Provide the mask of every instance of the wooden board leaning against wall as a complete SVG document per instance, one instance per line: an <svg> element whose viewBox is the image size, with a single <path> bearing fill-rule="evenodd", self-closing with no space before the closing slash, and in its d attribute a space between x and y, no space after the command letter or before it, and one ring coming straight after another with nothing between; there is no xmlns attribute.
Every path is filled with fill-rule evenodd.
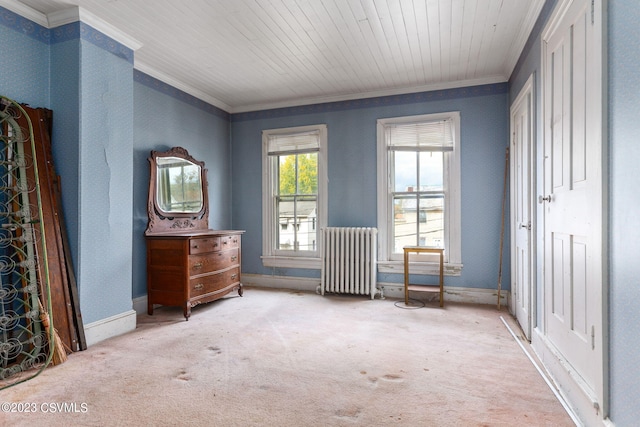
<svg viewBox="0 0 640 427"><path fill-rule="evenodd" d="M51 148L52 111L42 108L32 108L22 104L32 123L42 207L42 217L45 233L47 258L54 325L67 351L72 352L87 349L79 303L75 278L62 210L60 186L60 178L56 175ZM36 178L30 154L27 164L28 179L35 183ZM28 130L28 120L22 116L16 119L22 128ZM37 206L36 191L30 191L30 206ZM38 261L38 273L43 277L43 263ZM35 238L39 238L39 230Z"/></svg>

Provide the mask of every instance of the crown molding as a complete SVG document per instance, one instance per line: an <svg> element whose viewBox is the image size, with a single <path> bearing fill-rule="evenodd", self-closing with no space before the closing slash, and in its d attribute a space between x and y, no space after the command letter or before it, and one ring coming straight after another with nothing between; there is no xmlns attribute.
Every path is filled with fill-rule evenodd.
<svg viewBox="0 0 640 427"><path fill-rule="evenodd" d="M53 12L47 15L48 21L48 28L54 28L71 23L79 21L88 25L121 44L134 51L142 47L142 43L101 19L87 11L79 7L73 7L59 11Z"/></svg>
<svg viewBox="0 0 640 427"><path fill-rule="evenodd" d="M299 100L264 104L258 104L234 107L229 112L233 114L256 111L319 104L363 99L416 93L485 85L489 84L504 83L509 80L503 75L497 75L478 79L461 80L453 82L439 83L428 85L409 87L404 87L395 89L371 92L365 92L329 97L319 97L307 98Z"/></svg>
<svg viewBox="0 0 640 427"><path fill-rule="evenodd" d="M54 28L71 23L81 21L128 48L135 51L142 47L142 43L101 19L87 11L79 7L74 7L51 13L46 15L16 0L0 0L0 6L9 10L48 29Z"/></svg>
<svg viewBox="0 0 640 427"><path fill-rule="evenodd" d="M175 88L216 107L228 113L231 113L232 107L216 98L209 95L163 73L141 61L134 59L134 69L135 69Z"/></svg>
<svg viewBox="0 0 640 427"><path fill-rule="evenodd" d="M9 10L46 28L49 28L48 24L48 20L46 15L26 5L15 0L0 0L0 6L5 8Z"/></svg>
<svg viewBox="0 0 640 427"><path fill-rule="evenodd" d="M505 75L510 76L514 69L526 44L536 22L545 3L545 0L531 0L528 11L520 28L520 30L514 41L505 59L505 67L504 71Z"/></svg>

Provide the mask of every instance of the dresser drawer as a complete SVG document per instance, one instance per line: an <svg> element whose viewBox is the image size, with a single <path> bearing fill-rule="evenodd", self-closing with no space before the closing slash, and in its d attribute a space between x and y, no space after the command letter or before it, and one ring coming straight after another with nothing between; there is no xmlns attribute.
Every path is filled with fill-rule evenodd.
<svg viewBox="0 0 640 427"><path fill-rule="evenodd" d="M193 306L218 300L236 289L240 297L244 293L241 281L241 238L244 231L236 230L214 230L196 229L193 233L186 231L149 234L145 236L147 247L147 312L151 315L156 304L182 307L185 319L189 319Z"/></svg>
<svg viewBox="0 0 640 427"><path fill-rule="evenodd" d="M215 251L220 250L220 241L221 237L209 237L205 238L191 239L190 241L189 254L197 254L211 252Z"/></svg>
<svg viewBox="0 0 640 427"><path fill-rule="evenodd" d="M239 268L234 268L223 272L197 278L190 280L190 294L192 298L222 289L231 284L238 282L240 277L239 272Z"/></svg>
<svg viewBox="0 0 640 427"><path fill-rule="evenodd" d="M232 235L228 236L221 236L220 238L221 250L224 250L234 248L238 248L240 245L240 236L238 235Z"/></svg>
<svg viewBox="0 0 640 427"><path fill-rule="evenodd" d="M239 264L239 249L233 249L229 250L199 255L189 255L189 276L192 276L204 274L214 271L224 269L231 266Z"/></svg>

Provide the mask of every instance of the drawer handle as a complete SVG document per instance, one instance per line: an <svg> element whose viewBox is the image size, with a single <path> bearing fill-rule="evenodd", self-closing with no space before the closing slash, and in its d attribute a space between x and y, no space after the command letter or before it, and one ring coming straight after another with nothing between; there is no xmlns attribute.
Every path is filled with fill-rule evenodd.
<svg viewBox="0 0 640 427"><path fill-rule="evenodd" d="M231 274L231 280L235 280L237 278L237 274L233 274L232 276Z"/></svg>
<svg viewBox="0 0 640 427"><path fill-rule="evenodd" d="M193 245L194 250L195 249L198 249L200 247L197 245Z"/></svg>
<svg viewBox="0 0 640 427"><path fill-rule="evenodd" d="M223 244L226 245L229 243L227 241L223 241Z"/></svg>
<svg viewBox="0 0 640 427"><path fill-rule="evenodd" d="M237 260L237 256L232 256L231 259L231 261L236 261Z"/></svg>
<svg viewBox="0 0 640 427"><path fill-rule="evenodd" d="M201 262L194 264L193 267L195 269L199 269L203 267L203 263Z"/></svg>
<svg viewBox="0 0 640 427"><path fill-rule="evenodd" d="M205 286L201 283L199 283L194 286L194 290L202 290L204 287Z"/></svg>

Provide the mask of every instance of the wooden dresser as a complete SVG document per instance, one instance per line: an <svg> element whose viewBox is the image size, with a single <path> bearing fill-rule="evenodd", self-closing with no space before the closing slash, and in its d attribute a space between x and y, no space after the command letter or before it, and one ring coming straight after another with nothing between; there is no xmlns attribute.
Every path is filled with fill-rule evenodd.
<svg viewBox="0 0 640 427"><path fill-rule="evenodd" d="M167 151L151 151L149 191L147 207L149 221L145 233L147 249L147 282L148 314L152 316L154 304L182 307L187 321L190 316L192 307L219 299L236 289L242 297L241 268L241 237L244 231L236 230L210 230L208 219L209 213L207 171L203 162L195 159L183 147L174 147Z"/></svg>
<svg viewBox="0 0 640 427"><path fill-rule="evenodd" d="M235 290L242 296L241 270L241 239L242 231L216 230L199 230L190 232L176 232L147 235L147 274L148 314L152 315L154 304L183 307L185 317L188 321L191 312L191 307L216 300Z"/></svg>

